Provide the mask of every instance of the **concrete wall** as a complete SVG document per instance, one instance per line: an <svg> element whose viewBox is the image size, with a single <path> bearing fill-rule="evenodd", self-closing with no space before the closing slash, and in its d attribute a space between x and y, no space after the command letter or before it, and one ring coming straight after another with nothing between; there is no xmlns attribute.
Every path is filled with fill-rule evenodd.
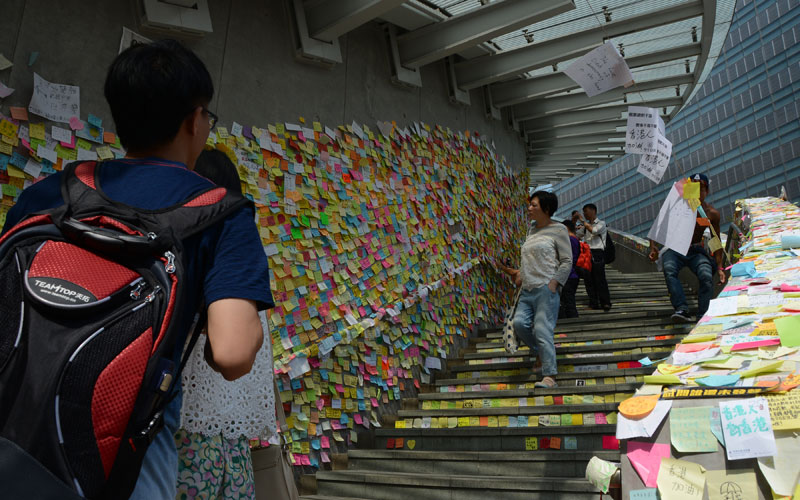
<svg viewBox="0 0 800 500"><path fill-rule="evenodd" d="M471 92L471 107L449 103L444 63L440 62L422 68L422 89L402 88L391 84L388 51L381 27L373 21L340 38L343 61L330 70L295 61L283 2L279 0L208 0L214 32L203 39L187 43L205 62L214 80L216 93L210 108L218 114L223 125L230 125L234 120L244 125L264 126L276 122L297 122L299 116L332 127L357 121L373 128L376 120L396 121L400 127L413 121L423 121L457 130L471 130L493 139L498 150L516 170L524 166L524 144L503 122L485 119L481 92ZM17 91L1 103L0 110L6 114L9 106L27 106L32 92L33 71L51 82L79 85L81 89L81 112L84 119L90 112L102 118L110 129L111 117L102 93L106 69L117 53L123 26L148 36L137 25L133 0L2 0L0 11L0 52L14 63L13 68L0 72L0 80ZM27 66L31 52L40 52L33 65Z"/></svg>

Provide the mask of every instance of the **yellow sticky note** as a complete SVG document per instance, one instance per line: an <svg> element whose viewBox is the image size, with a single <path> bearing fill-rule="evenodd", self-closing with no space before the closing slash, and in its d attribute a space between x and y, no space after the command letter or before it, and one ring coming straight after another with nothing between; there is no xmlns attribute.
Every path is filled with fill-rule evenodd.
<svg viewBox="0 0 800 500"><path fill-rule="evenodd" d="M772 372L781 370L784 361L767 361L758 360L751 362L749 369L741 372L741 378L751 377L759 374Z"/></svg>
<svg viewBox="0 0 800 500"><path fill-rule="evenodd" d="M758 492L755 472L751 470L710 470L706 472L706 479L708 482L709 500L728 500L732 492L737 493L733 496L744 499L753 499L758 498Z"/></svg>
<svg viewBox="0 0 800 500"><path fill-rule="evenodd" d="M29 134L30 138L45 140L45 127L43 123L30 123L29 126Z"/></svg>
<svg viewBox="0 0 800 500"><path fill-rule="evenodd" d="M700 193L700 182L688 181L684 183L683 192L683 198L688 200L693 199L699 199Z"/></svg>
<svg viewBox="0 0 800 500"><path fill-rule="evenodd" d="M675 365L664 363L662 363L657 366L657 371L664 375L668 375L680 373L685 371L691 368L690 364L685 366L679 365Z"/></svg>
<svg viewBox="0 0 800 500"><path fill-rule="evenodd" d="M648 375L643 377L644 384L655 384L668 385L681 384L681 381L677 375L671 374L673 375Z"/></svg>
<svg viewBox="0 0 800 500"><path fill-rule="evenodd" d="M538 438L536 437L526 437L525 440L526 451L533 451L538 450Z"/></svg>
<svg viewBox="0 0 800 500"><path fill-rule="evenodd" d="M783 430L800 429L800 391L791 391L785 394L774 394L767 395L767 399L773 428L775 430Z"/></svg>
<svg viewBox="0 0 800 500"><path fill-rule="evenodd" d="M705 476L705 470L701 465L688 461L664 457L661 461L657 479L657 486L662 500L683 500L696 499L701 500L703 497L706 479Z"/></svg>

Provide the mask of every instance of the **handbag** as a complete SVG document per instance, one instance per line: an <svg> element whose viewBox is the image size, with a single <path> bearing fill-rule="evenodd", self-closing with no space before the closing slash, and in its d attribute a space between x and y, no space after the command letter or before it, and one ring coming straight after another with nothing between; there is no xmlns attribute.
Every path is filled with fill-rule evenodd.
<svg viewBox="0 0 800 500"><path fill-rule="evenodd" d="M252 451L252 458L256 497L257 500L300 500L289 456L289 447L285 437L288 432L286 420L277 385L273 379L275 390L275 407L278 425L280 429L280 443Z"/></svg>
<svg viewBox="0 0 800 500"><path fill-rule="evenodd" d="M506 352L510 354L515 354L519 346L519 343L513 328L513 320L519 300L522 288L523 287L519 287L516 292L513 303L508 308L506 315L505 323L503 329L503 341Z"/></svg>

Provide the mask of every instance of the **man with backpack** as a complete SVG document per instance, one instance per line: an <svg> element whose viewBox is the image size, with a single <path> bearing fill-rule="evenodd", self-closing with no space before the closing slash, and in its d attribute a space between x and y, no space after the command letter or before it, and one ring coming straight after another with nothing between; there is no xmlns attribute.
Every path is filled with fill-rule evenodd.
<svg viewBox="0 0 800 500"><path fill-rule="evenodd" d="M88 498L174 499L177 475L177 452L173 436L179 425L181 354L201 303L207 305L207 360L229 381L249 372L263 338L258 311L274 306L270 290L268 264L253 217L253 206L191 171L217 119L208 109L213 93L213 83L206 67L193 52L172 40L132 46L118 55L109 68L104 90L122 145L128 150L126 158L68 167L26 189L9 213L3 232L11 238L0 239L0 263L8 263L6 248L28 226L40 223L42 212L55 221L65 236L54 236L55 246L72 248L74 255L83 255L100 266L86 287L105 285L105 269L136 270L135 263L151 257L140 248L170 242L178 257L171 251L164 252L163 267L154 270L175 283L174 294L154 285L149 288L144 277L133 281L120 297L110 297L108 302L137 300L135 310L150 303L163 303L169 319L156 323L170 335L155 335L156 329L146 331L114 359L124 359L124 354L142 344L153 347L140 351L145 358L160 349L171 354L147 364L141 388L134 387L135 406L130 415L147 414L138 403L144 399L156 409L151 425L130 437L126 419L116 435L96 425L120 409L114 398L127 389L127 383L106 388L88 387L91 409L87 422L71 425L45 420L50 416L31 415L30 426L51 442L24 448L42 463L47 461L34 453L37 447L60 446L66 457L71 436L87 425L90 433L82 438L75 452L80 458L59 467L47 467L77 493ZM139 220L141 228L155 221L176 221L161 231L138 234L115 220ZM11 420L0 407L0 436L12 438L23 433ZM132 370L129 360L122 366L112 360L103 370L99 379L117 371ZM128 246L141 249L139 256L121 258L130 268L113 263L115 254L124 255ZM66 268L66 275L78 275L87 269L68 270L72 260L61 258L54 267ZM96 462L99 448L103 466L80 477L80 472ZM78 219L89 200L99 207L94 214ZM124 228L122 236L107 228L98 230L92 226L109 224ZM152 371L161 375L155 387L144 387ZM105 413L96 409L106 402L98 391L112 399ZM42 280L44 292L52 294L55 285ZM69 360L71 364L90 339L85 340ZM0 399L9 388L0 377ZM116 339L107 337L98 344L101 349ZM160 340L169 338L173 345L159 345ZM4 376L2 355L0 351L0 376ZM103 327L91 336L102 338ZM75 230L74 238L67 235L69 227ZM78 405L74 410L89 412ZM146 394L162 392L158 397Z"/></svg>
<svg viewBox="0 0 800 500"><path fill-rule="evenodd" d="M579 219L583 224L584 230L583 241L589 245L592 255L592 262L591 271L587 272L584 279L591 309L602 309L607 312L612 306L605 271L607 244L607 230L605 222L597 217L597 208L595 204L589 203L583 206L583 215L578 214Z"/></svg>

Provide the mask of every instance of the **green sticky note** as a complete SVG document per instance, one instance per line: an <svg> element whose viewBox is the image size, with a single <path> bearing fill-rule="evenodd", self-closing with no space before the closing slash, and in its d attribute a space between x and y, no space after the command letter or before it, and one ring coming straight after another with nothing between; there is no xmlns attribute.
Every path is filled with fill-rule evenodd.
<svg viewBox="0 0 800 500"><path fill-rule="evenodd" d="M710 418L712 409L711 405L702 407L674 408L670 412L670 433L672 445L680 452L716 452L718 448L716 439L711 431Z"/></svg>
<svg viewBox="0 0 800 500"><path fill-rule="evenodd" d="M782 346L789 347L793 347L800 346L800 315L794 315L790 316L782 317L774 320Z"/></svg>
<svg viewBox="0 0 800 500"><path fill-rule="evenodd" d="M302 239L303 235L301 230L296 228L292 228L291 231L293 239Z"/></svg>
<svg viewBox="0 0 800 500"><path fill-rule="evenodd" d="M3 184L1 190L2 188L2 194L5 195L12 197L16 197L17 195L17 188L14 186L10 184Z"/></svg>
<svg viewBox="0 0 800 500"><path fill-rule="evenodd" d="M663 385L668 384L680 384L682 383L680 379L677 375L660 375L647 375L643 377L643 382L646 384L659 384Z"/></svg>
<svg viewBox="0 0 800 500"><path fill-rule="evenodd" d="M328 216L326 213L322 213L320 216L320 220L323 225L328 225L329 221Z"/></svg>
<svg viewBox="0 0 800 500"><path fill-rule="evenodd" d="M300 224L306 227L310 227L310 222L308 217L304 215L300 217Z"/></svg>

